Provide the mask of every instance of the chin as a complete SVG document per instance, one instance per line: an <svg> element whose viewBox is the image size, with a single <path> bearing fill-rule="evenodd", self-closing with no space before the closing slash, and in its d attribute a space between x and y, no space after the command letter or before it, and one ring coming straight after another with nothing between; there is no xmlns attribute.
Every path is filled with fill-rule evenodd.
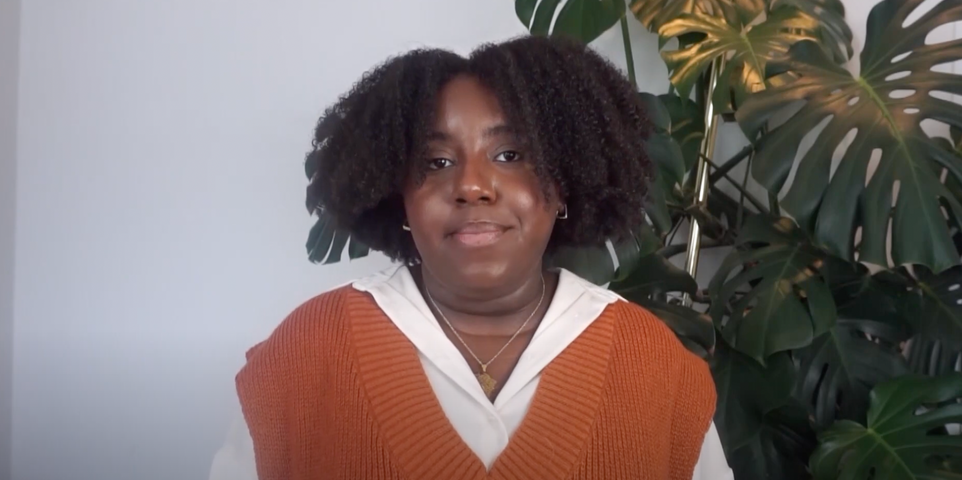
<svg viewBox="0 0 962 480"><path fill-rule="evenodd" d="M465 286L474 286L480 288L489 288L498 286L504 284L510 275L509 263L505 262L496 262L492 261L486 262L468 262L457 262L458 265L457 272Z"/></svg>
<svg viewBox="0 0 962 480"><path fill-rule="evenodd" d="M494 290L512 283L511 278L519 265L512 265L508 261L503 261L463 258L452 259L446 269L449 276L449 281L462 287L483 290Z"/></svg>

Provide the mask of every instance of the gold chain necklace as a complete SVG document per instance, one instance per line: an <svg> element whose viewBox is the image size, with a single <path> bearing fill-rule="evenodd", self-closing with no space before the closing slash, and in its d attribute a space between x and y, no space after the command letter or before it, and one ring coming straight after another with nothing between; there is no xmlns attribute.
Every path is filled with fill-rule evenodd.
<svg viewBox="0 0 962 480"><path fill-rule="evenodd" d="M496 380L486 372L487 367L496 360L505 349L510 345L539 310L544 300L546 288L543 274L541 275L542 291L541 297L536 307L528 317L505 344L501 348L488 362L482 362L479 358L467 344L440 309L425 285L425 292L427 297L433 307L438 313L441 318L468 352L479 364L481 368L481 373L475 374L486 396L490 396L497 384Z"/></svg>

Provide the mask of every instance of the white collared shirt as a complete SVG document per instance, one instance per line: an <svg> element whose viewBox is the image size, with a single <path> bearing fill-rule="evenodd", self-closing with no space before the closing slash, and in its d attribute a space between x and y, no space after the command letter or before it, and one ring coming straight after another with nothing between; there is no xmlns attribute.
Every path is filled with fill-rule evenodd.
<svg viewBox="0 0 962 480"><path fill-rule="evenodd" d="M594 285L562 269L556 292L531 341L493 403L486 397L464 357L444 333L419 291L408 269L402 265L352 283L355 289L369 293L381 309L416 348L427 377L447 418L466 444L489 469L501 452L505 449L512 434L519 426L531 403L543 369L584 331L608 305L622 299L611 291ZM209 480L257 480L253 444L244 419L240 417L233 424L225 444L215 455ZM717 431L712 423L706 434L692 480L732 480L733 474L726 461Z"/></svg>

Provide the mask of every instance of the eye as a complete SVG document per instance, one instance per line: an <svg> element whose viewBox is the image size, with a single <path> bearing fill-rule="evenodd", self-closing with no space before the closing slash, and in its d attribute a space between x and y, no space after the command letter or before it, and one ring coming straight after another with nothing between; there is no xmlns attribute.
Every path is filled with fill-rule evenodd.
<svg viewBox="0 0 962 480"><path fill-rule="evenodd" d="M495 158L496 161L505 162L515 162L520 161L522 157L520 152L508 150L498 154Z"/></svg>
<svg viewBox="0 0 962 480"><path fill-rule="evenodd" d="M434 158L428 160L428 170L439 170L450 166L454 163L450 160L445 158Z"/></svg>

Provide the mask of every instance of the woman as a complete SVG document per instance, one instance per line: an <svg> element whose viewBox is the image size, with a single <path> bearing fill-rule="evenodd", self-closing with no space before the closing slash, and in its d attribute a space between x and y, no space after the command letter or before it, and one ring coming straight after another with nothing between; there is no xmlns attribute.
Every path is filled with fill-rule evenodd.
<svg viewBox="0 0 962 480"><path fill-rule="evenodd" d="M598 245L636 229L644 220L642 207L651 166L644 152L649 123L633 88L615 68L583 46L557 40L529 37L480 48L468 58L437 50L414 51L390 60L367 74L320 119L306 167L312 179L307 194L308 208L329 212L359 240L403 265L316 297L294 311L267 340L252 348L236 382L245 422L216 458L211 479L309 480L318 479L723 479L731 476L711 421L716 396L707 364L684 349L670 330L649 312L571 274L544 268L543 257L561 247Z"/></svg>

